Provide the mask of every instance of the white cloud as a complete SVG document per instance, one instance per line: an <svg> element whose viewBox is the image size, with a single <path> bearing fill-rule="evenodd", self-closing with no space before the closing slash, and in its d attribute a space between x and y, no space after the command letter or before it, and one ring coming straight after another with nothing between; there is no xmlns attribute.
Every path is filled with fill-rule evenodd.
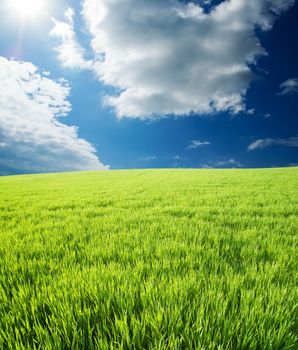
<svg viewBox="0 0 298 350"><path fill-rule="evenodd" d="M255 114L256 111L255 108L251 108L253 109L249 109L245 112L249 115L251 115Z"/></svg>
<svg viewBox="0 0 298 350"><path fill-rule="evenodd" d="M172 114L182 116L192 113L209 114L226 111L236 113L245 110L245 96L253 77L250 66L256 63L257 58L266 53L256 35L256 27L262 30L270 30L277 15L291 6L295 0L227 0L205 12L203 3L207 4L211 1L201 1L201 6L193 2L183 3L177 0L83 0L83 14L92 37L92 47L94 54L93 68L101 81L116 88L118 94L104 97L104 103L114 108L119 118L124 117L158 117ZM57 32L70 32L65 36L64 43L74 42L72 17L71 15L67 26Z"/></svg>
<svg viewBox="0 0 298 350"><path fill-rule="evenodd" d="M85 51L78 42L74 28L74 19L75 13L72 8L68 8L64 13L66 20L64 21L59 21L53 18L54 26L50 32L51 37L59 39L60 43L55 49L58 53L58 58L62 64L64 68L81 69L92 69L93 65L93 61L85 59Z"/></svg>
<svg viewBox="0 0 298 350"><path fill-rule="evenodd" d="M208 164L201 164L199 167L203 169L213 169L214 167Z"/></svg>
<svg viewBox="0 0 298 350"><path fill-rule="evenodd" d="M157 157L155 156L144 156L146 157L141 157L140 160L142 161L149 162L157 159Z"/></svg>
<svg viewBox="0 0 298 350"><path fill-rule="evenodd" d="M286 10L295 3L295 0L266 0L270 7L272 11L276 13L276 14L280 14L281 12Z"/></svg>
<svg viewBox="0 0 298 350"><path fill-rule="evenodd" d="M196 149L204 146L211 145L211 143L206 141L194 140L193 139L190 143L190 145L186 148L189 149Z"/></svg>
<svg viewBox="0 0 298 350"><path fill-rule="evenodd" d="M238 161L232 158L231 159L220 161L215 162L214 165L218 167L242 167L242 164Z"/></svg>
<svg viewBox="0 0 298 350"><path fill-rule="evenodd" d="M298 93L298 78L293 78L283 82L280 86L280 90L281 90L278 94L278 95L282 95L293 94Z"/></svg>
<svg viewBox="0 0 298 350"><path fill-rule="evenodd" d="M272 138L260 139L255 141L248 146L248 151L253 151L259 149L263 149L271 146L275 146L280 145L278 146L294 147L298 147L298 137L296 136L297 137L283 138Z"/></svg>
<svg viewBox="0 0 298 350"><path fill-rule="evenodd" d="M55 81L41 75L35 66L28 62L10 61L5 58L0 57L0 164L0 172L38 172L61 171L93 170L106 168L98 159L95 148L85 140L78 138L77 127L65 125L59 121L59 117L64 117L71 111L71 106L67 99L70 89L68 83L62 79Z"/></svg>
<svg viewBox="0 0 298 350"><path fill-rule="evenodd" d="M243 164L233 158L229 158L231 159L216 161L211 161L207 163L203 164L200 165L201 168L211 169L212 168L238 168L243 167Z"/></svg>

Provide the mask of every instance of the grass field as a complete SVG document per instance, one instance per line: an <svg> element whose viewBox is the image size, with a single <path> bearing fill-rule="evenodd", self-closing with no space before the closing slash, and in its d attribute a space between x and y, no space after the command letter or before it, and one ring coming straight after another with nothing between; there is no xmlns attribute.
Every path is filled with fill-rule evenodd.
<svg viewBox="0 0 298 350"><path fill-rule="evenodd" d="M163 170L94 172L8 177L0 177L0 349L218 349L298 349L297 329L298 325L298 252L297 248L298 204L298 168L259 170Z"/></svg>

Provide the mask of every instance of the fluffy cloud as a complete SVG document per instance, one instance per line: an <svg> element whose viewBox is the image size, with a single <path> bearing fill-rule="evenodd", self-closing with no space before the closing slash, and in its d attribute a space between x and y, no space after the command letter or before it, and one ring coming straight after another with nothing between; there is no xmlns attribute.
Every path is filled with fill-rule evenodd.
<svg viewBox="0 0 298 350"><path fill-rule="evenodd" d="M289 138L272 138L260 139L255 141L248 146L248 151L253 151L259 149L263 149L272 146L281 145L279 146L294 147L298 147L298 137L291 137Z"/></svg>
<svg viewBox="0 0 298 350"><path fill-rule="evenodd" d="M0 56L0 168L0 173L35 172L93 170L106 168L97 157L95 148L86 141L78 137L76 127L65 125L59 121L61 117L65 117L71 111L71 106L67 99L70 88L65 80L54 81L39 73L36 67L26 62L10 61Z"/></svg>
<svg viewBox="0 0 298 350"><path fill-rule="evenodd" d="M293 94L298 93L298 78L293 78L283 82L280 86L280 91L278 94L278 95L282 95Z"/></svg>
<svg viewBox="0 0 298 350"><path fill-rule="evenodd" d="M197 140L193 140L189 143L191 144L186 148L189 149L195 149L205 146L212 144L210 142Z"/></svg>
<svg viewBox="0 0 298 350"><path fill-rule="evenodd" d="M78 42L74 28L74 17L75 13L72 8L68 8L64 14L66 21L59 21L54 18L54 25L50 33L51 37L59 39L60 43L55 49L58 53L58 57L62 64L65 68L80 69L92 69L93 65L93 62L84 58L85 54L85 51Z"/></svg>
<svg viewBox="0 0 298 350"><path fill-rule="evenodd" d="M210 8L211 1L185 2L174 0L83 0L83 14L92 37L92 48L94 52L93 69L102 82L115 88L117 94L104 97L104 103L113 107L119 117L157 117L165 115L211 114L225 111L236 113L245 110L245 96L253 77L251 67L255 64L258 57L266 53L256 35L256 29L269 30L279 14L293 4L295 0L227 0ZM67 24L73 34L72 21Z"/></svg>

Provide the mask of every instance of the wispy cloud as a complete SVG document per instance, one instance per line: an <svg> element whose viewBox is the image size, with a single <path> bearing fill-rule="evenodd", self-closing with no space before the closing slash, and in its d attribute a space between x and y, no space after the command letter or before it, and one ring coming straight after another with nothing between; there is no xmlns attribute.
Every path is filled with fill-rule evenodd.
<svg viewBox="0 0 298 350"><path fill-rule="evenodd" d="M256 111L255 108L251 108L253 109L248 109L246 112L246 114L251 115L255 114Z"/></svg>
<svg viewBox="0 0 298 350"><path fill-rule="evenodd" d="M222 167L242 167L242 164L238 161L233 158L231 158L227 160L218 161L214 163L215 166Z"/></svg>
<svg viewBox="0 0 298 350"><path fill-rule="evenodd" d="M211 143L210 142L197 140L192 140L187 148L188 149L195 149L206 146L211 145Z"/></svg>
<svg viewBox="0 0 298 350"><path fill-rule="evenodd" d="M157 159L157 157L155 156L147 156L143 157L140 157L141 162L142 161L149 162Z"/></svg>
<svg viewBox="0 0 298 350"><path fill-rule="evenodd" d="M277 94L282 96L284 95L293 94L297 94L298 92L298 78L293 78L283 82L280 86L280 92Z"/></svg>
<svg viewBox="0 0 298 350"><path fill-rule="evenodd" d="M238 168L243 167L243 164L233 158L231 158L226 160L212 161L203 164L199 167L208 169L215 168Z"/></svg>
<svg viewBox="0 0 298 350"><path fill-rule="evenodd" d="M206 163L207 164L202 164L201 163L200 168L205 169L212 169L215 167L211 165Z"/></svg>
<svg viewBox="0 0 298 350"><path fill-rule="evenodd" d="M298 147L298 137L296 136L297 137L283 138L273 138L259 139L255 141L248 146L248 151L254 151L258 149L263 149L271 146L275 146L280 145L278 146L293 147Z"/></svg>
<svg viewBox="0 0 298 350"><path fill-rule="evenodd" d="M0 137L1 141L0 152L0 174L6 173L3 169L8 169L7 172L40 172L61 171L94 170L106 168L97 157L95 148L85 140L78 137L78 129L73 126L67 126L60 121L62 117L66 117L71 110L71 106L67 99L70 91L69 85L63 78L56 81L42 75L34 65L28 62L15 61L0 57Z"/></svg>
<svg viewBox="0 0 298 350"><path fill-rule="evenodd" d="M77 39L76 34L74 28L74 19L75 13L72 8L68 8L64 13L65 17L65 21L59 21L53 18L54 26L50 32L50 36L58 39L60 43L55 48L58 54L58 58L63 66L66 68L77 69L93 69L93 61L85 59L85 51L79 43Z"/></svg>

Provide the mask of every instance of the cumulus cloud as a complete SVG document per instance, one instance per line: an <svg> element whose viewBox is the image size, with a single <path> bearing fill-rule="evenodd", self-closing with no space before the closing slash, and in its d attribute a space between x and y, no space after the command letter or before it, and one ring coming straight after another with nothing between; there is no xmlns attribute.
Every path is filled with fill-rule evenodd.
<svg viewBox="0 0 298 350"><path fill-rule="evenodd" d="M105 96L104 103L114 108L118 117L150 118L171 115L182 116L192 114L211 114L222 112L238 113L245 110L245 95L254 76L251 67L256 64L258 57L267 54L256 35L256 27L260 30L269 30L279 14L289 8L296 0L226 0L215 6L208 0L196 2L171 0L83 0L83 14L92 37L91 45L94 53L92 68L102 83L115 87L116 91L114 95ZM60 59L67 63L68 54L72 52L79 62L83 55L82 50L77 47L74 35L72 16L69 16L68 24L57 22L61 29L56 28L52 34L64 39L60 48Z"/></svg>
<svg viewBox="0 0 298 350"><path fill-rule="evenodd" d="M52 80L38 72L37 68L32 63L15 61L0 57L0 169L0 173L67 171L106 169L97 157L95 148L85 140L78 137L77 128L73 126L68 126L61 123L60 118L67 116L71 109L71 105L67 100L70 88L67 82L62 79L56 81Z"/></svg>
<svg viewBox="0 0 298 350"><path fill-rule="evenodd" d="M298 93L298 78L293 78L283 82L280 86L280 92L277 94L280 95L294 94Z"/></svg>
<svg viewBox="0 0 298 350"><path fill-rule="evenodd" d="M297 137L283 138L273 138L259 139L255 141L248 146L248 151L254 151L258 149L263 149L272 146L277 146L275 145L290 147L298 147L298 137L296 136Z"/></svg>
<svg viewBox="0 0 298 350"><path fill-rule="evenodd" d="M211 143L206 141L194 140L192 140L187 148L188 149L196 149L204 146L211 145Z"/></svg>
<svg viewBox="0 0 298 350"><path fill-rule="evenodd" d="M78 69L92 69L93 65L93 61L85 59L85 51L79 43L77 39L76 34L74 28L74 19L75 13L72 8L68 8L64 13L65 17L65 21L60 21L53 18L54 25L50 33L51 37L59 39L60 44L54 48L58 54L58 58L62 64L65 68Z"/></svg>

